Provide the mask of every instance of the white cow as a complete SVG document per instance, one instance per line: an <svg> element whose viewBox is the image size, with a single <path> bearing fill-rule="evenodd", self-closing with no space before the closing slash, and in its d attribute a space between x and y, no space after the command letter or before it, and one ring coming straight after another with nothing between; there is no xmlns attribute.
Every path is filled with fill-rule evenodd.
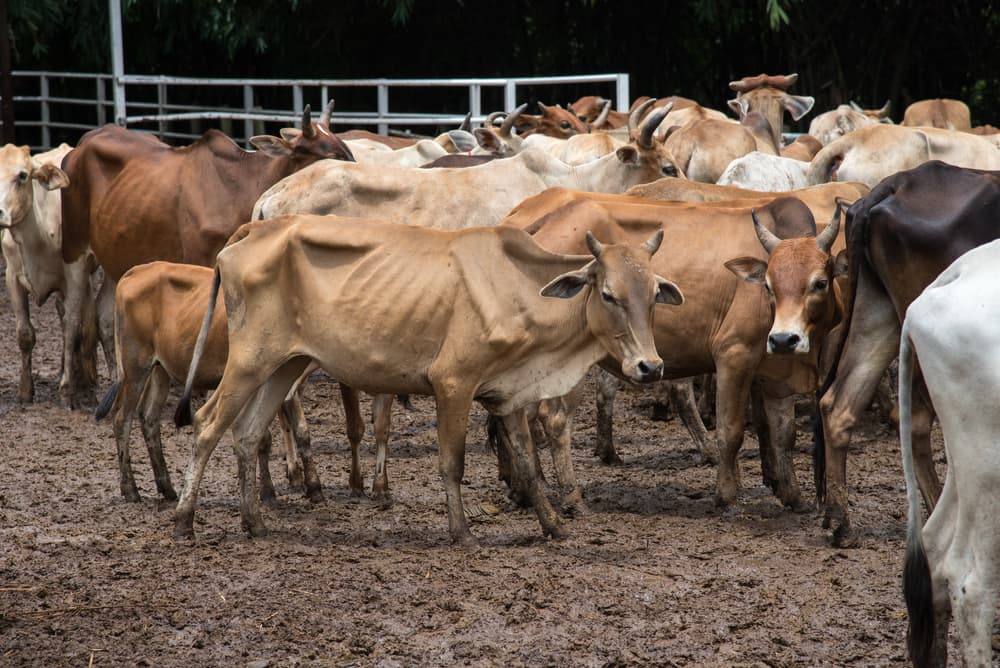
<svg viewBox="0 0 1000 668"><path fill-rule="evenodd" d="M2 250L6 263L5 280L14 312L22 363L18 394L18 401L31 402L34 394L31 358L36 335L30 321L29 296L40 307L52 293L58 293L63 297L65 309L83 314L83 350L92 350L97 336L92 296L89 281L93 259L85 256L68 265L62 259L61 204L59 189L69 184L68 178L60 167L62 159L72 148L66 144L32 158L29 147L9 144L0 148L0 229L2 233ZM70 365L78 365L92 376L97 374L92 355L85 360L80 350L72 349L70 332L64 332L61 387L66 381L66 372Z"/></svg>
<svg viewBox="0 0 1000 668"><path fill-rule="evenodd" d="M810 163L790 158L754 151L731 161L718 180L716 184L734 186L759 191L782 192L806 187L808 185L806 176Z"/></svg>
<svg viewBox="0 0 1000 668"><path fill-rule="evenodd" d="M1000 240L970 250L954 262L909 306L901 333L899 389L901 445L908 500L907 550L904 571L904 591L909 613L911 658L916 666L946 664L949 613L953 610L966 666L989 666L991 662L991 635L1000 582L1000 485L1000 416L995 399L1000 392L1000 347L996 323L1000 321L1000 286L995 268L1000 264ZM915 477L911 430L911 392L914 363L918 361L944 436L948 467L943 491L921 534L919 496Z"/></svg>

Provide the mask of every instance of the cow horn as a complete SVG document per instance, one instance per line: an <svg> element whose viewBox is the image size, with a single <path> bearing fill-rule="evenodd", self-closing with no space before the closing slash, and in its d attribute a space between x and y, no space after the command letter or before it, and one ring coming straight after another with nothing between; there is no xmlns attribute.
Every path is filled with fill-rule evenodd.
<svg viewBox="0 0 1000 668"><path fill-rule="evenodd" d="M637 125L640 119L644 116L651 106L655 104L656 100L655 98L650 98L641 104L633 110L628 119L627 126L629 138L632 138L637 128Z"/></svg>
<svg viewBox="0 0 1000 668"><path fill-rule="evenodd" d="M887 100L883 106L883 107L878 110L877 114L879 118L888 118L890 111L891 104L891 100Z"/></svg>
<svg viewBox="0 0 1000 668"><path fill-rule="evenodd" d="M586 242L589 249L595 258L599 258L603 250L603 246L590 231L586 231Z"/></svg>
<svg viewBox="0 0 1000 668"><path fill-rule="evenodd" d="M511 135L511 130L517 120L527 107L527 103L524 103L516 108L513 112L509 113L505 118L501 127L498 133L502 138L509 138Z"/></svg>
<svg viewBox="0 0 1000 668"><path fill-rule="evenodd" d="M849 103L850 108L855 111L859 112L863 112L863 109L854 100L850 100Z"/></svg>
<svg viewBox="0 0 1000 668"><path fill-rule="evenodd" d="M611 100L603 100L601 110L598 116L591 125L596 128L602 127L606 124L611 108Z"/></svg>
<svg viewBox="0 0 1000 668"><path fill-rule="evenodd" d="M641 148L645 149L649 149L653 148L653 135L673 106L673 102L670 102L665 105L656 109L645 118L641 127L639 136L636 141L637 145Z"/></svg>
<svg viewBox="0 0 1000 668"><path fill-rule="evenodd" d="M335 99L330 99L318 122L319 125L328 129L332 116L335 104Z"/></svg>
<svg viewBox="0 0 1000 668"><path fill-rule="evenodd" d="M835 200L836 204L835 211L831 220L827 227L816 237L816 242L819 249L823 252L829 254L833 244L838 234L842 209L847 208L850 204L838 196Z"/></svg>
<svg viewBox="0 0 1000 668"><path fill-rule="evenodd" d="M464 118L460 125L458 129L462 131L470 132L472 128L471 127L471 121L472 113L473 112L469 111Z"/></svg>
<svg viewBox="0 0 1000 668"><path fill-rule="evenodd" d="M495 126L495 122L497 118L505 116L505 112L501 111L495 111L488 115L484 122L484 127L491 128Z"/></svg>
<svg viewBox="0 0 1000 668"><path fill-rule="evenodd" d="M756 234L765 251L770 255L776 246L780 243L781 239L761 224L756 214L755 209L751 209L751 214Z"/></svg>
<svg viewBox="0 0 1000 668"><path fill-rule="evenodd" d="M311 118L311 107L307 104L303 110L302 119L302 135L307 138L311 138L315 135L315 131L312 125Z"/></svg>
<svg viewBox="0 0 1000 668"><path fill-rule="evenodd" d="M798 78L798 73L793 73L788 75L782 75L767 77L766 83L771 86L786 91L790 87L795 84Z"/></svg>
<svg viewBox="0 0 1000 668"><path fill-rule="evenodd" d="M664 237L664 231L662 227L643 243L643 247L649 254L651 258L656 253L660 246Z"/></svg>

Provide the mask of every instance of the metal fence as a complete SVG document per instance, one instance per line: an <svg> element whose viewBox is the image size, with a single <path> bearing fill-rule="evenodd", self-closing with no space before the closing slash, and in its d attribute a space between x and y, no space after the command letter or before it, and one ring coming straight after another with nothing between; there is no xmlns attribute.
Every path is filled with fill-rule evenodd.
<svg viewBox="0 0 1000 668"><path fill-rule="evenodd" d="M74 143L84 131L112 121L128 127L153 132L165 140L193 141L208 127L217 127L244 144L249 137L295 124L307 102L315 111L324 108L331 97L337 99L332 125L340 127L367 127L383 134L402 131L434 134L441 128L456 127L470 111L474 122L481 122L490 111L512 109L540 91L555 95L568 90L598 93L615 100L617 108L626 111L629 105L629 76L623 73L571 76L492 78L426 79L308 79L230 79L127 75L115 82L111 75L28 71L15 71L15 109L19 143L28 143L36 150L44 150L62 141ZM413 111L422 107L431 111Z"/></svg>

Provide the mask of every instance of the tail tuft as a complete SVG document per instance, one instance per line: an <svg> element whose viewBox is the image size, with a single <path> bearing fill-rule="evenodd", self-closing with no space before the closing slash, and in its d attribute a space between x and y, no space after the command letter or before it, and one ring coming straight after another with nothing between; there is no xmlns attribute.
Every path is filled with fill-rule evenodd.
<svg viewBox="0 0 1000 668"><path fill-rule="evenodd" d="M95 420L99 421L106 417L110 411L120 390L120 385L121 381L119 380L114 383L100 402L95 411Z"/></svg>

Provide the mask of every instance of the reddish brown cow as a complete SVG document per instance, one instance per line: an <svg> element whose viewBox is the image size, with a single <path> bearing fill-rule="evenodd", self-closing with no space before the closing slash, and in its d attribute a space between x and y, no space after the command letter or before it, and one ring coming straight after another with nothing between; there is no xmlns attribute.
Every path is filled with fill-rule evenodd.
<svg viewBox="0 0 1000 668"><path fill-rule="evenodd" d="M98 300L102 329L111 331L111 299L115 282L132 266L156 260L212 265L216 254L237 227L250 219L251 209L259 194L287 175L323 158L354 160L348 147L328 130L330 107L314 125L307 106L302 118L302 129L284 128L279 137L265 135L250 138L257 151L246 152L221 132L210 130L188 147L174 148L143 134L110 125L88 132L62 164L71 184L62 191L62 251L65 262L73 262L91 249L105 272L107 284Z"/></svg>
<svg viewBox="0 0 1000 668"><path fill-rule="evenodd" d="M566 139L577 134L587 134L591 129L574 114L558 105L548 106L538 101L538 104L541 114L537 116L521 114L517 120L516 127L518 134L524 137L537 134Z"/></svg>

